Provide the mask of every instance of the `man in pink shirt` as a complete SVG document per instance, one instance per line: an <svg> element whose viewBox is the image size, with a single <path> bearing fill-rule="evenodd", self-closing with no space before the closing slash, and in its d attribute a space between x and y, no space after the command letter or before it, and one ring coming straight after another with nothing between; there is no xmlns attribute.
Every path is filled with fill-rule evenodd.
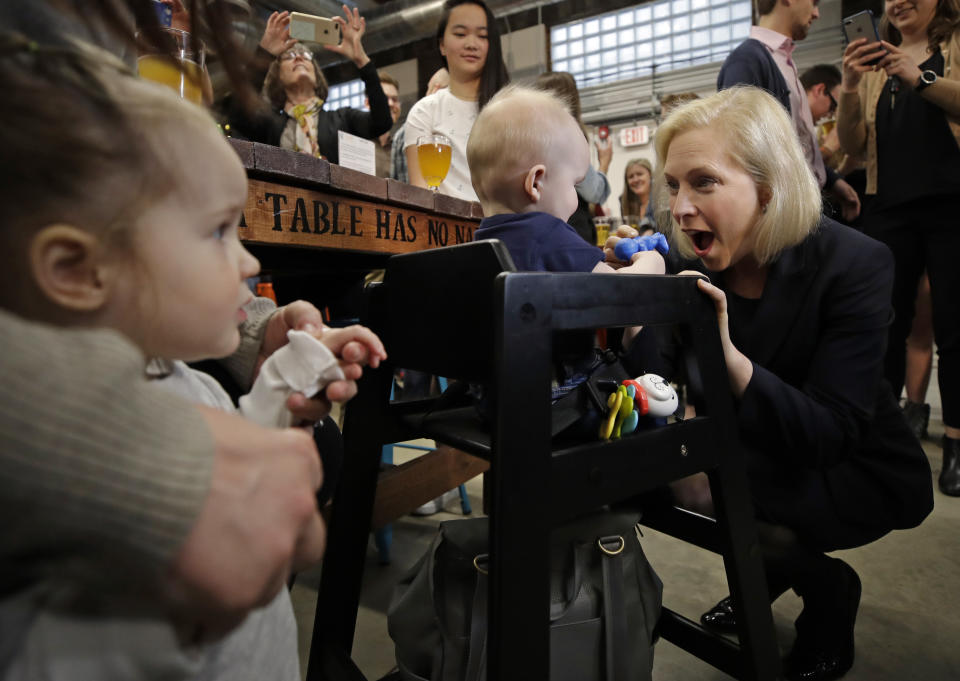
<svg viewBox="0 0 960 681"><path fill-rule="evenodd" d="M797 41L806 37L813 22L819 17L818 0L757 0L756 6L759 17L756 24L751 28L750 37L728 55L719 73L717 85L719 90L738 85L752 85L766 90L780 101L790 114L807 161L822 188L829 191L840 202L843 216L847 222L856 218L860 210L859 198L851 186L831 170L825 168L817 143L816 130L805 92L792 56Z"/></svg>

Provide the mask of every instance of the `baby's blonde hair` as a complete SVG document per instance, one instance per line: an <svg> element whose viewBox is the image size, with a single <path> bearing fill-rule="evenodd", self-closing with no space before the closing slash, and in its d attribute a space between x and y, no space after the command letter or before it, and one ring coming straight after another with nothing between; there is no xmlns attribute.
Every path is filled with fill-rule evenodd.
<svg viewBox="0 0 960 681"><path fill-rule="evenodd" d="M548 154L563 144L564 133L577 128L577 123L570 113L567 104L554 94L539 89L510 85L497 93L478 115L471 131L467 146L467 158L473 186L481 202L490 197L500 186L517 178L516 171L525 171L537 163L546 163Z"/></svg>
<svg viewBox="0 0 960 681"><path fill-rule="evenodd" d="M821 213L820 188L805 158L792 122L782 105L765 91L754 87L734 87L688 103L674 110L656 132L655 143L658 161L656 170L658 215L661 225L683 256L696 259L692 246L666 208L669 202L664 175L664 165L671 144L677 136L693 130L713 128L723 142L724 150L735 163L751 176L761 194L770 197L754 228L753 255L761 265L770 263L784 250L803 241L818 225Z"/></svg>

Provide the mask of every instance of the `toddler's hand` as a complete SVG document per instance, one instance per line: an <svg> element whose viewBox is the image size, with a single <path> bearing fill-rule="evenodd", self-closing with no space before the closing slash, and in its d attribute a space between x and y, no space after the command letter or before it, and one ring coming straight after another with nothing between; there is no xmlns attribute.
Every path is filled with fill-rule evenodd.
<svg viewBox="0 0 960 681"><path fill-rule="evenodd" d="M368 365L374 368L378 367L380 362L387 356L383 345L379 338L369 329L360 325L353 325L345 328L326 328L318 337L320 341L341 360L341 366L348 378L352 378L346 367L355 366L359 369L364 365ZM355 378L359 378L359 372Z"/></svg>

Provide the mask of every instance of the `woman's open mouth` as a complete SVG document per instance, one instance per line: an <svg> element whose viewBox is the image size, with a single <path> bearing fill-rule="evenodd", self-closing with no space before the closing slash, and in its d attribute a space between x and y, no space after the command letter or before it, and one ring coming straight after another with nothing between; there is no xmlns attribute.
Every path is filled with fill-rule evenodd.
<svg viewBox="0 0 960 681"><path fill-rule="evenodd" d="M705 231L695 231L691 230L684 232L691 241L695 252L698 257L703 257L709 252L715 239L715 235L711 232Z"/></svg>

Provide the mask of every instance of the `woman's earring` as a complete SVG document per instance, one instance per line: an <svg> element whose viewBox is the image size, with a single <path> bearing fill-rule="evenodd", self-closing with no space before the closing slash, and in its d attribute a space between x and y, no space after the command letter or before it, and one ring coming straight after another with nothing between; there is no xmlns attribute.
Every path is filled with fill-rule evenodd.
<svg viewBox="0 0 960 681"><path fill-rule="evenodd" d="M761 208L761 212L764 214L768 213L767 212L767 208L768 204L763 204Z"/></svg>

